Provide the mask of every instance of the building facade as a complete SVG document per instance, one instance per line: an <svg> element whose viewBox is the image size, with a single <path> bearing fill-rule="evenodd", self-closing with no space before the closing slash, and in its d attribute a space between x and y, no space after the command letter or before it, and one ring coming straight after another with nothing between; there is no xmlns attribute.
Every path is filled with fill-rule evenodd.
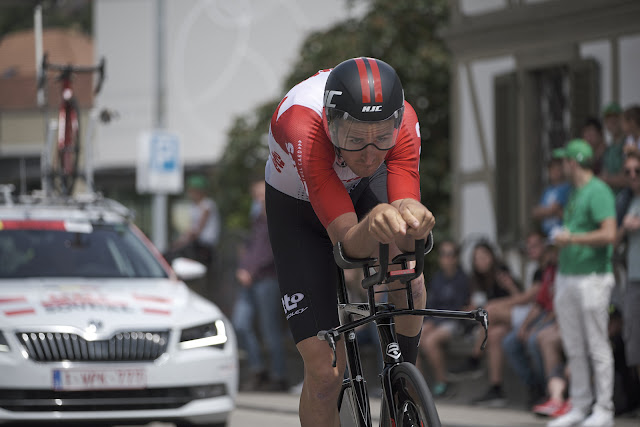
<svg viewBox="0 0 640 427"><path fill-rule="evenodd" d="M532 226L531 209L537 202L546 180L546 164L554 148L564 145L567 140L579 135L579 129L587 117L600 115L603 105L616 100L623 108L640 100L640 2L633 0L451 0L450 26L443 34L452 53L452 124L452 128L453 231L460 240L481 234L497 243L504 251L513 253Z"/></svg>

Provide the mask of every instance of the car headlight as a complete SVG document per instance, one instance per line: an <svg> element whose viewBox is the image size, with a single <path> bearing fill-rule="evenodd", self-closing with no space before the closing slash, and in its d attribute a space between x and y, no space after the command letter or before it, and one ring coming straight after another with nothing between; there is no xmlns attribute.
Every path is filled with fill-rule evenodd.
<svg viewBox="0 0 640 427"><path fill-rule="evenodd" d="M217 320L214 322L185 329L182 330L180 341L180 349L184 350L189 349L212 346L222 349L227 341L226 329L223 320Z"/></svg>
<svg viewBox="0 0 640 427"><path fill-rule="evenodd" d="M0 332L0 353L3 352L8 352L10 349L7 341L5 337L1 331Z"/></svg>

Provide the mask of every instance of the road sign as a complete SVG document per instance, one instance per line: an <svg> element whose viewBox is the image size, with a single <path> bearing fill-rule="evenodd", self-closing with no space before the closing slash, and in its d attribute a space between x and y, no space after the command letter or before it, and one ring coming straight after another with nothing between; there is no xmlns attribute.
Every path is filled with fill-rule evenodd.
<svg viewBox="0 0 640 427"><path fill-rule="evenodd" d="M161 130L142 133L139 139L136 178L136 188L139 193L181 193L183 189L183 168L182 149L179 137L173 133Z"/></svg>

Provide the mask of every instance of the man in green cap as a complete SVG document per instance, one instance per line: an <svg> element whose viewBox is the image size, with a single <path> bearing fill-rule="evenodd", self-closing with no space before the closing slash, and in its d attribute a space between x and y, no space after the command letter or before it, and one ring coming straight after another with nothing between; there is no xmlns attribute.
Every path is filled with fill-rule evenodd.
<svg viewBox="0 0 640 427"><path fill-rule="evenodd" d="M220 221L217 206L213 200L207 196L208 182L204 176L200 175L192 175L187 181L187 191L191 204L189 211L190 219L189 229L177 239L172 246L172 250L189 256L206 265L209 271L211 267L214 249L218 241L220 230Z"/></svg>
<svg viewBox="0 0 640 427"><path fill-rule="evenodd" d="M613 388L613 357L608 338L608 308L614 281L611 262L612 248L616 233L615 204L613 192L603 181L596 177L590 167L593 157L592 147L583 139L574 139L568 143L562 152L565 171L572 185L571 193L563 215L564 228L553 236L554 243L561 248L554 301L554 305L571 376L570 397L573 407L571 411L549 423L548 427L567 427L578 425L585 427L608 427L614 425ZM593 391L591 385L593 371Z"/></svg>

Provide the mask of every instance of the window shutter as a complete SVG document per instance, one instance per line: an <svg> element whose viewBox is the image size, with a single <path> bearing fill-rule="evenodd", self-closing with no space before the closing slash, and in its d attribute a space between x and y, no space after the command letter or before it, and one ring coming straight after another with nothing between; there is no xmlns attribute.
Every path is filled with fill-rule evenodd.
<svg viewBox="0 0 640 427"><path fill-rule="evenodd" d="M581 137L581 128L585 121L589 117L599 117L600 103L599 96L600 92L599 87L599 64L593 59L590 58L573 62L569 65L569 92L571 124L571 133L572 137Z"/></svg>
<svg viewBox="0 0 640 427"><path fill-rule="evenodd" d="M502 244L514 243L518 236L519 202L518 194L520 185L517 171L519 155L518 132L517 77L516 72L496 76L494 81L495 135L495 153L496 157L495 172L496 205L495 212L498 241Z"/></svg>

